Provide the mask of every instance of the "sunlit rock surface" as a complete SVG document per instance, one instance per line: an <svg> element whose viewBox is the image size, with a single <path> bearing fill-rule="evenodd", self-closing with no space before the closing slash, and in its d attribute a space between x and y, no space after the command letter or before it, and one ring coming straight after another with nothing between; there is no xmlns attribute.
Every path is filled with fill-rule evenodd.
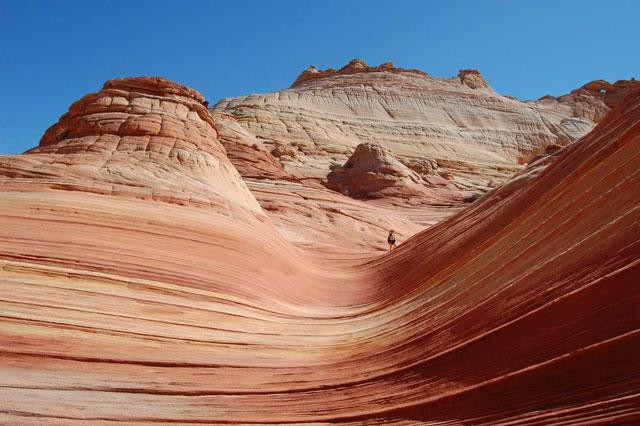
<svg viewBox="0 0 640 426"><path fill-rule="evenodd" d="M260 213L260 207L229 160L218 138L213 119L203 104L204 98L196 91L161 78L153 77L113 79L106 82L102 90L84 97L72 105L67 113L44 134L38 147L21 156L5 156L0 159L0 185L19 186L23 183L32 187L36 184L43 187L78 190L103 194L125 194L130 197L163 200L181 204L227 204L231 201L255 213Z"/></svg>
<svg viewBox="0 0 640 426"><path fill-rule="evenodd" d="M395 219L382 216L397 207L389 199L367 204L305 182L295 167L283 167L288 178L247 180L263 206L262 211L228 162L218 141L249 138L241 132L213 136L215 122L188 88L158 80L161 89L148 90L146 80L131 79L102 90L143 94L144 98L185 102L188 112L179 125L172 109L160 119L128 120L137 113L110 113L116 93L106 107L93 95L78 114L74 109L46 134L39 148L25 155L0 157L0 360L0 424L289 423L412 424L637 423L640 419L640 320L640 93L635 92L620 103L582 140L543 158L546 167L522 166L519 174L455 215L406 241L388 255L369 255L323 250L321 244L291 244L296 236L280 234L265 215L280 203L291 212L293 205L347 209L376 217L361 234L380 232ZM148 133L164 132L165 120L173 124L166 137L180 141L177 153ZM317 225L318 242L340 226L351 239L346 223ZM129 131L140 137L152 136L148 145L125 139ZM127 141L113 146L102 140L104 134ZM289 231L319 221L311 216L308 223L292 221ZM267 193L276 185L290 185L270 198ZM144 101L143 116L155 109ZM268 167L252 167L257 177ZM417 223L407 219L405 232ZM427 175L436 169L424 166Z"/></svg>
<svg viewBox="0 0 640 426"><path fill-rule="evenodd" d="M354 153L344 165L334 167L327 177L327 187L357 199L365 199L389 197L398 197L408 199L419 197L432 197L433 201L453 202L462 200L456 199L456 188L445 179L439 176L436 171L437 166L427 160L422 162L409 163L412 168L403 164L380 145L362 144L356 147Z"/></svg>
<svg viewBox="0 0 640 426"><path fill-rule="evenodd" d="M396 68L390 63L372 67L359 60L353 60L340 70L319 70L313 67L303 72L291 88L271 93L224 99L212 108L214 112L227 114L277 156L289 174L300 177L326 178L332 162L344 163L360 143L380 144L401 161L429 158L437 162L442 171L448 173L460 190L486 191L496 179L503 181L521 168L521 158L542 152L550 144L566 145L587 133L617 101L634 87L640 87L640 82L622 80L612 85L603 81L590 83L568 95L555 98L547 96L538 101L523 101L496 93L477 70L462 69L456 77L446 78L432 77L421 71Z"/></svg>
<svg viewBox="0 0 640 426"><path fill-rule="evenodd" d="M478 70L463 69L453 78L432 77L421 71L398 68L389 63L373 67L356 58L340 69L322 70L312 67L302 72L290 89L222 100L211 109L216 120L216 126L231 160L280 233L300 247L321 246L330 251L384 250L387 229L395 229L402 240L463 208L486 192L500 185L525 168L533 159L543 156L549 147L565 147L586 134L622 96L640 85L636 80L590 83L562 97L547 96L537 101L523 101L496 93ZM392 157L420 175L420 185L391 185L383 195L349 190L335 179L359 145L379 145Z"/></svg>

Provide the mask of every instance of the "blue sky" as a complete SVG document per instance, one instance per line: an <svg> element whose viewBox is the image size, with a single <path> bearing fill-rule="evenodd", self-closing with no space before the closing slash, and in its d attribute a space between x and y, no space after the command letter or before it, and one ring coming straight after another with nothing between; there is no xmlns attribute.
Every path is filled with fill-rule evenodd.
<svg viewBox="0 0 640 426"><path fill-rule="evenodd" d="M161 75L200 90L211 103L224 97L271 91L288 87L301 70L312 64L320 68L339 67L356 56L373 65L392 60L396 66L421 69L434 76L454 76L460 68L478 68L497 92L528 99L561 94L599 77L611 81L640 76L640 0L596 1L495 0L457 1L357 1L353 0L295 1L159 1L64 1L0 0L0 153L18 153L37 145L42 133L82 95L99 90L106 79L139 75Z"/></svg>

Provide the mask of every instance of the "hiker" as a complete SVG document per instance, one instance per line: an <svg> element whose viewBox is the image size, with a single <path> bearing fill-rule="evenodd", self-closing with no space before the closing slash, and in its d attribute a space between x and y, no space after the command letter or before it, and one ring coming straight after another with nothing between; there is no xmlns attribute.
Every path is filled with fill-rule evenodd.
<svg viewBox="0 0 640 426"><path fill-rule="evenodd" d="M389 246L389 251L396 247L396 242L394 232L393 230L390 230L388 236L387 241L390 247Z"/></svg>

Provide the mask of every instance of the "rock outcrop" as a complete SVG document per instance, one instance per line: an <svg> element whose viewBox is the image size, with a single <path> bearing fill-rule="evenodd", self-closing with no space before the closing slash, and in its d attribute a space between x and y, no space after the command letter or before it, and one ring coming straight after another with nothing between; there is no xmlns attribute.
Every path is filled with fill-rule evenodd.
<svg viewBox="0 0 640 426"><path fill-rule="evenodd" d="M588 94L595 97L601 98L607 107L612 108L631 93L640 87L640 81L633 78L629 80L619 80L614 83L610 83L604 80L596 80L588 83L578 89L572 91L570 95L584 95Z"/></svg>
<svg viewBox="0 0 640 426"><path fill-rule="evenodd" d="M459 71L458 77L462 84L473 89L480 88L488 88L489 86L478 70L468 69L464 69Z"/></svg>
<svg viewBox="0 0 640 426"><path fill-rule="evenodd" d="M169 187L165 177L179 177L186 193L220 200L231 178L222 172L210 192L187 179L203 160L208 170L221 147L208 145L213 128L193 97L174 85L185 96L161 90L161 99L136 86L117 90L131 93L130 109L141 89L147 99L185 101L188 111L181 125L199 130L183 140L184 133L166 130L177 142L176 154L155 139L153 154L119 133L122 126L134 133L158 132L157 120L127 122L131 115L86 112L103 108L94 94L78 114L74 108L60 123L73 123L70 137L51 130L38 150L22 156L3 157L0 215L0 424L54 423L78 425L119 422L133 424L325 423L370 424L506 424L576 423L635 424L640 421L640 190L640 91L616 105L585 138L557 152L542 171L519 176L484 195L472 205L400 245L384 257L298 249L285 240L264 217L251 213L251 205L231 200L237 214L230 214L222 204L171 203L107 191L59 190L57 182L107 182L127 188L139 181L141 188ZM349 197L301 185L288 196L301 202L318 195L340 197L346 207ZM88 161L94 148L101 157L125 166L104 169ZM101 137L120 135L124 159ZM142 176L135 177L125 158L134 158ZM161 134L165 123L172 113L161 114ZM142 109L151 115L155 100ZM346 221L340 228L350 235Z"/></svg>
<svg viewBox="0 0 640 426"><path fill-rule="evenodd" d="M110 80L99 92L87 95L72 105L67 113L44 134L38 147L21 156L5 156L0 159L0 185L14 187L23 181L32 187L36 184L46 187L159 200L178 204L225 205L232 209L236 205L262 215L260 207L237 171L227 158L224 147L220 144L212 116L203 104L204 97L194 90L167 80L155 77L138 77Z"/></svg>
<svg viewBox="0 0 640 426"><path fill-rule="evenodd" d="M379 146L368 144L359 144L353 154L343 166L334 168L328 176L328 187L356 198L379 198L384 196L385 192L392 190L404 192L408 195L413 195L419 188L420 176L394 158L390 153Z"/></svg>
<svg viewBox="0 0 640 426"><path fill-rule="evenodd" d="M393 157L389 152L380 146L369 144L362 144L357 146L353 154L343 166L334 167L328 176L327 187L357 199L369 199L387 197L409 198L413 197L428 196L429 188L437 186L444 188L455 189L448 181L436 175L433 163L426 161L419 163L412 163L416 169L421 170L425 176L425 178ZM435 193L431 196L442 198L446 198L444 189L441 194ZM455 195L449 193L450 201L455 200Z"/></svg>
<svg viewBox="0 0 640 426"><path fill-rule="evenodd" d="M419 71L398 68L389 63L372 67L359 60L353 60L340 69L317 70L314 66L302 73L290 88L276 92L222 100L211 108L218 132L230 158L278 230L290 240L303 247L322 245L331 251L385 249L384 235L389 228L397 229L401 239L441 220L524 170L533 158L543 156L547 147L565 147L589 132L621 95L636 84L634 80L612 84L608 96L591 85L557 98L547 97L537 101L523 101L495 93L477 70L463 69L453 78L436 78ZM393 158L420 176L403 171L409 177L389 179L406 184L388 186L382 193L358 190L358 179L343 183L344 171L331 171L346 163L361 144L379 145ZM353 196L345 196L349 186Z"/></svg>
<svg viewBox="0 0 640 426"><path fill-rule="evenodd" d="M237 124L263 143L269 151L288 152L280 161L286 173L301 179L322 179L330 172L329 165L336 162L344 163L359 144L370 143L379 145L390 151L399 161L404 162L427 158L438 162L442 173L448 175L460 191L486 191L492 182L506 180L522 167L518 162L523 157L536 155L552 144L565 146L590 131L621 95L635 85L634 81L614 84L606 95L588 85L569 95L557 98L548 97L537 101L522 101L495 93L477 70L464 69L454 78L437 78L415 70L404 70L388 64L372 67L359 60L353 60L341 69L320 71L313 67L302 73L291 88L277 92L222 100L212 108L212 112L227 114L235 119Z"/></svg>
<svg viewBox="0 0 640 426"><path fill-rule="evenodd" d="M362 60L358 58L352 60L338 71L331 68L324 70L318 70L315 66L311 66L302 72L293 83L292 87L298 86L310 80L340 75L344 75L360 73L389 72L400 74L405 73L409 73L426 76L427 74L422 71L414 69L406 69L394 67L392 62L387 62L377 66L369 66Z"/></svg>

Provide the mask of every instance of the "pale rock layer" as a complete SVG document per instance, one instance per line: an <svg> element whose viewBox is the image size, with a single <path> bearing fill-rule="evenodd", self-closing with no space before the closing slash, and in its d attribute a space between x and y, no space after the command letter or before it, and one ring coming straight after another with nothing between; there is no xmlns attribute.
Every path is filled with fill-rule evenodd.
<svg viewBox="0 0 640 426"><path fill-rule="evenodd" d="M588 133L596 122L629 91L640 85L637 81L592 82L562 97L547 96L537 101L523 101L495 93L477 70L464 69L454 78L435 78L421 71L396 68L390 63L370 67L360 60L354 60L338 70L310 68L303 72L288 90L223 100L211 109L219 133L230 159L245 179L248 186L282 235L302 247L314 246L331 251L386 249L385 238L388 229L395 229L401 241L464 207L487 191L498 186L555 147L564 147ZM367 144L379 146L402 168L406 166L418 175L405 171L381 194L374 186L379 179L365 179L379 174L375 164L365 165L357 176L352 174L348 187L335 179L359 147Z"/></svg>
<svg viewBox="0 0 640 426"><path fill-rule="evenodd" d="M333 162L344 163L360 143L380 144L403 162L428 158L434 160L461 190L485 191L508 178L521 167L522 159L543 152L546 146L553 144L564 146L586 134L617 100L639 84L635 80L602 85L589 84L565 96L555 98L548 96L538 101L523 101L495 93L477 70L461 70L456 78L434 78L420 71L396 68L390 63L371 68L360 60L354 60L341 69L320 71L313 67L303 72L291 88L271 93L224 99L212 108L215 113L224 113L234 117L250 136L264 144L280 161L288 173L297 177L325 179Z"/></svg>

